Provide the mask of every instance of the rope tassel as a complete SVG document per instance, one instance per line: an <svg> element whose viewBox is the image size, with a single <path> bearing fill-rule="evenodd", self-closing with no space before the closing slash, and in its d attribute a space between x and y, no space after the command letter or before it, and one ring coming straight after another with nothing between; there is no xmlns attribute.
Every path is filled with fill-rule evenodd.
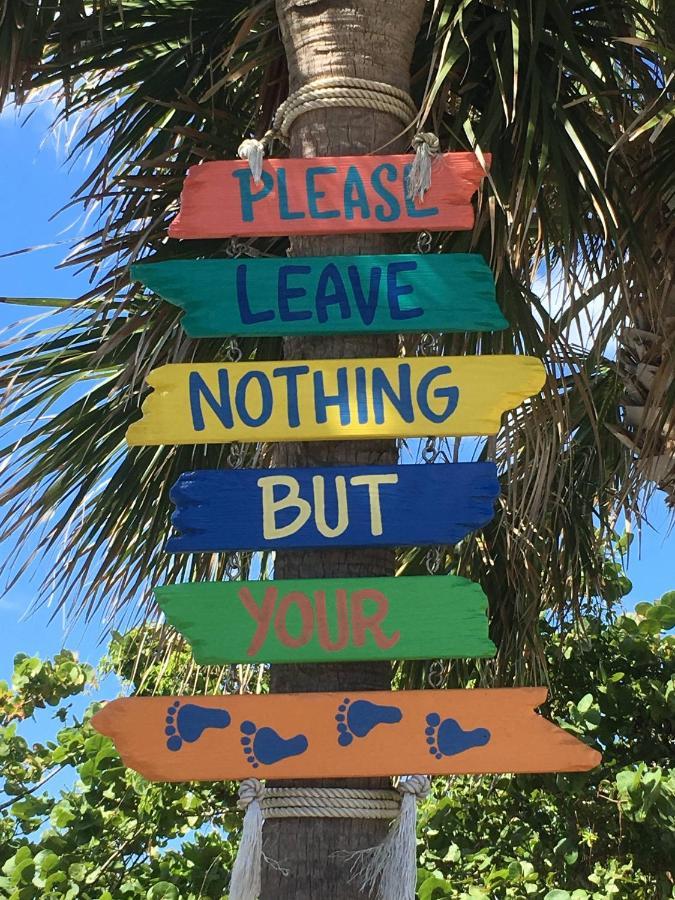
<svg viewBox="0 0 675 900"><path fill-rule="evenodd" d="M241 840L236 858L232 870L229 896L230 900L257 900L261 889L262 832L263 824L263 814L260 802L266 790L258 779L247 779L240 784L239 793L238 808L245 810Z"/></svg>
<svg viewBox="0 0 675 900"><path fill-rule="evenodd" d="M400 813L393 823L385 840L378 846L352 854L352 880L358 881L361 889L379 900L415 900L417 877L417 843L416 836L417 802L426 798L430 791L430 780L427 776L417 775L400 781L397 788L401 796Z"/></svg>
<svg viewBox="0 0 675 900"><path fill-rule="evenodd" d="M263 160L265 152L265 141L252 138L244 140L238 147L237 154L242 160L248 160L249 165L254 183L258 185L261 183Z"/></svg>
<svg viewBox="0 0 675 900"><path fill-rule="evenodd" d="M423 202L425 193L431 188L432 165L440 150L440 142L438 137L430 132L420 132L413 137L412 145L415 152L415 157L408 177L407 194L410 199L418 199Z"/></svg>
<svg viewBox="0 0 675 900"><path fill-rule="evenodd" d="M396 790L367 790L343 788L266 788L258 779L247 779L240 784L238 807L246 810L239 850L232 870L229 900L258 900L261 888L261 869L263 860L283 873L288 874L277 862L266 857L262 848L262 830L265 819L306 817L387 819L393 822L387 837L381 845L348 855L352 861L352 876L372 895L377 887L377 900L414 900L416 883L416 801L428 796L431 781L425 776L413 776L400 781Z"/></svg>

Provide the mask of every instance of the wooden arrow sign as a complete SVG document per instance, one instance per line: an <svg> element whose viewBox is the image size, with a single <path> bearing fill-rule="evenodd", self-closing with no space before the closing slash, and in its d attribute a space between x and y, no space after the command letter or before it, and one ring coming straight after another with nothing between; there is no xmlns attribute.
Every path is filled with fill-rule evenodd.
<svg viewBox="0 0 675 900"><path fill-rule="evenodd" d="M546 373L540 360L522 356L500 356L286 362L169 364L151 372L147 381L154 390L144 402L142 420L131 425L126 434L129 445L187 444L271 441L337 440L437 436L490 435L498 432L502 415L542 388Z"/></svg>
<svg viewBox="0 0 675 900"><path fill-rule="evenodd" d="M444 153L435 160L432 172L432 184L422 203L408 198L408 175L414 158L410 155L329 157L304 159L268 159L264 161L261 183L255 185L248 163L239 160L206 162L189 169L181 196L180 212L169 228L170 237L199 239L235 236L272 236L399 231L469 230L473 227L474 215L471 200L485 173L473 152Z"/></svg>
<svg viewBox="0 0 675 900"><path fill-rule="evenodd" d="M125 698L110 702L91 719L96 730L112 738L125 764L152 781L224 781L251 777L285 779L372 777L412 773L445 774L524 773L589 770L600 762L600 754L532 711L547 699L546 688L388 692L162 697Z"/></svg>
<svg viewBox="0 0 675 900"><path fill-rule="evenodd" d="M496 651L488 636L487 599L479 586L464 578L451 576L421 577L259 581L209 582L171 585L155 589L155 595L167 619L190 642L196 662L201 665L247 662L291 663L300 662L337 662L359 660L493 657Z"/></svg>
<svg viewBox="0 0 675 900"><path fill-rule="evenodd" d="M149 262L132 266L132 276L186 312L181 321L188 336L200 338L234 335L279 335L366 332L496 331L508 326L496 303L494 279L484 259L476 254L450 254L359 256L281 259L210 259Z"/></svg>
<svg viewBox="0 0 675 900"><path fill-rule="evenodd" d="M494 463L453 463L428 465L277 469L234 469L205 470L183 473L170 491L176 509L171 520L178 534L168 539L168 552L197 552L379 545L398 547L456 543L491 520L500 488Z"/></svg>

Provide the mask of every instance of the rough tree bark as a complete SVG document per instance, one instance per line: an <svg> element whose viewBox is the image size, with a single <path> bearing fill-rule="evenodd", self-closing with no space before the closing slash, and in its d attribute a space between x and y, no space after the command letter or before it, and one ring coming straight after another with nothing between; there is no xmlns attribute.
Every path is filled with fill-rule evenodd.
<svg viewBox="0 0 675 900"><path fill-rule="evenodd" d="M366 78L409 89L409 70L415 38L419 29L425 0L277 0L277 9L288 62L290 92L320 77L339 75ZM288 877L265 865L261 898L265 900L348 900L364 897L355 884L348 884L349 870L340 852L370 847L383 839L388 823L367 820L293 819L268 821L264 830L264 851L288 870ZM312 156L402 152L410 140L398 138L403 124L389 114L357 109L324 109L305 114L296 121L291 134L290 156ZM273 692L340 691L388 689L392 680L389 663L362 664L284 665L272 666L271 685ZM277 553L275 571L276 578L393 575L395 555L388 549L370 549ZM396 445L391 440L284 444L277 448L277 466L321 466L329 464L393 464L397 458ZM354 358L398 355L395 335L363 335L287 338L284 343L285 359ZM299 238L292 241L292 254L309 256L397 252L401 245L399 236L371 235ZM322 784L381 787L387 780L362 780L346 782L333 781Z"/></svg>

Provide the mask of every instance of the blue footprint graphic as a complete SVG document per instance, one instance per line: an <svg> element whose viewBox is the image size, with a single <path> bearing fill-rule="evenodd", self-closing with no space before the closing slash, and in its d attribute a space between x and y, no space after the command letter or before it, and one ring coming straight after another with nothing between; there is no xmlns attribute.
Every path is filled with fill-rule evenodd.
<svg viewBox="0 0 675 900"><path fill-rule="evenodd" d="M241 723L240 729L242 733L241 743L245 757L255 770L260 764L271 765L289 757L303 754L308 748L308 740L302 733L287 739L282 738L273 728L269 727L258 728L253 721L247 720Z"/></svg>
<svg viewBox="0 0 675 900"><path fill-rule="evenodd" d="M483 728L477 728L465 732L454 718L448 718L442 721L440 715L434 712L427 715L426 720L428 727L424 730L427 736L426 741L429 746L429 752L438 759L448 756L455 755L475 747L482 746L488 743L491 737L489 729Z"/></svg>
<svg viewBox="0 0 675 900"><path fill-rule="evenodd" d="M366 700L357 700L352 702L349 698L345 698L343 703L339 705L336 716L338 735L338 743L342 746L349 746L355 737L362 738L369 734L372 729L381 724L392 724L400 722L402 718L401 710L397 707L379 705Z"/></svg>
<svg viewBox="0 0 675 900"><path fill-rule="evenodd" d="M223 729L229 726L231 719L230 715L226 710L200 706L190 703L181 705L180 701L175 701L167 710L165 734L169 737L166 743L167 748L172 751L180 750L184 742L192 743L198 740L206 729L212 728Z"/></svg>

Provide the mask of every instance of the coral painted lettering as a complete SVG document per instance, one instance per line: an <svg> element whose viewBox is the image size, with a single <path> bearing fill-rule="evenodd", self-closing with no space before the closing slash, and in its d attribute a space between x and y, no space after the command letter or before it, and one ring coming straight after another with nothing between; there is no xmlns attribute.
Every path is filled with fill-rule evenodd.
<svg viewBox="0 0 675 900"><path fill-rule="evenodd" d="M238 662L305 662L397 659L493 657L496 649L488 637L487 600L479 585L457 576L420 576L399 578L389 577L181 583L157 587L154 593L167 621L190 642L195 660L201 665L220 665Z"/></svg>
<svg viewBox="0 0 675 900"><path fill-rule="evenodd" d="M239 590L239 599L255 624L255 631L247 651L248 656L254 656L260 652L272 626L278 640L283 646L294 649L306 646L316 632L321 648L332 653L341 650L351 641L356 648L364 646L368 632L379 649L387 650L396 645L400 638L400 630L387 635L382 627L390 607L385 593L367 588L349 592L338 588L329 606L337 617L337 631L331 636L325 589L315 591L312 599L304 592L296 590L280 596L277 588L273 585L266 588L263 599L258 603L249 588L243 587Z"/></svg>

